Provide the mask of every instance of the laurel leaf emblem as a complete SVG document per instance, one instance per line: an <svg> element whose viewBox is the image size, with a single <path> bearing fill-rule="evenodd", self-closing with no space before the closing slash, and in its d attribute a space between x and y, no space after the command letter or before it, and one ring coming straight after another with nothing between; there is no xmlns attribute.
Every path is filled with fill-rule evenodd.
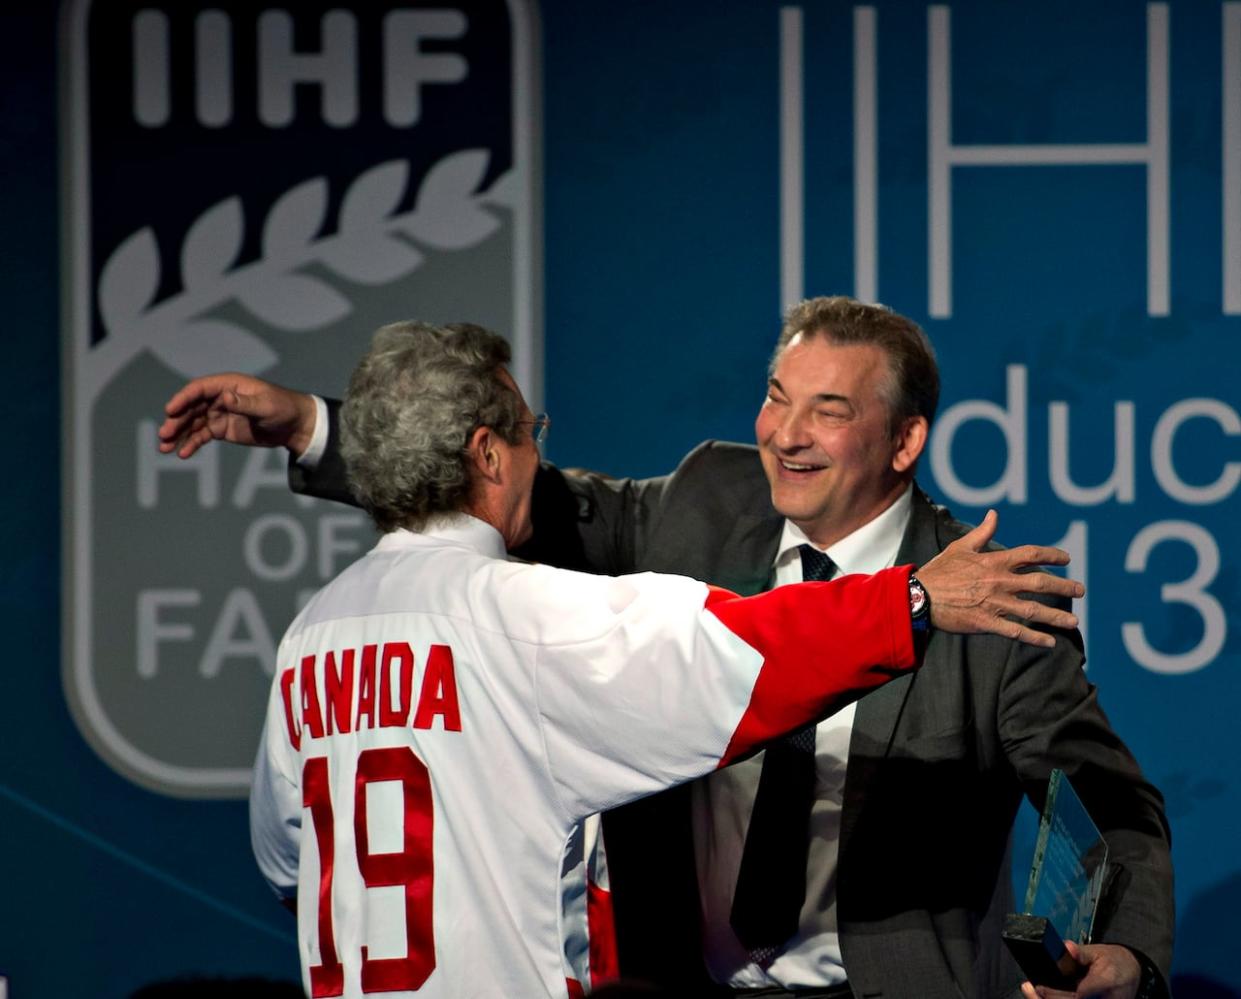
<svg viewBox="0 0 1241 999"><path fill-rule="evenodd" d="M518 182L516 174L510 171L498 180L480 197L480 201L484 204L512 207L517 206L519 195Z"/></svg>
<svg viewBox="0 0 1241 999"><path fill-rule="evenodd" d="M156 293L160 277L160 262L157 242L151 229L147 226L127 238L111 256L102 270L99 285L99 308L105 327L113 336L122 333L149 304Z"/></svg>
<svg viewBox="0 0 1241 999"><path fill-rule="evenodd" d="M240 250L243 234L243 216L240 200L234 196L217 203L201 215L190 228L183 246L181 262L183 281L187 289L196 289L215 283L235 261Z"/></svg>
<svg viewBox="0 0 1241 999"><path fill-rule="evenodd" d="M302 253L321 228L327 210L327 186L325 178L317 177L298 184L280 197L272 207L263 229L263 248L266 257L280 259Z"/></svg>
<svg viewBox="0 0 1241 999"><path fill-rule="evenodd" d="M237 370L258 374L276 364L277 356L261 339L236 324L216 319L201 319L181 326L166 336L154 340L149 347L158 358L183 377L192 378L220 367L220 359L226 357Z"/></svg>
<svg viewBox="0 0 1241 999"><path fill-rule="evenodd" d="M412 239L439 250L460 250L476 245L496 230L501 220L484 206L508 204L514 190L511 174L498 179L489 191L475 193L487 170L489 152L477 148L449 155L434 165L420 184L412 211L398 211L408 192L409 164L404 161L383 162L359 175L344 192L335 231L323 235L329 201L326 179L317 176L292 187L275 201L262 226L263 257L238 266L246 228L241 199L232 196L208 208L191 226L181 247L182 291L152 304L159 288L161 263L158 244L150 227L135 232L114 251L102 270L98 289L99 305L108 336L92 347L100 356L98 385L102 385L138 351L145 347L184 377L225 367L256 374L279 359L268 344L237 322L210 314L234 301L269 326L289 332L307 332L339 321L354 310L344 282L368 285L388 284L416 270L426 257Z"/></svg>
<svg viewBox="0 0 1241 999"><path fill-rule="evenodd" d="M342 276L361 284L380 285L396 280L415 270L424 260L423 254L405 242L383 233L384 226L401 201L407 186L409 169L406 161L390 161L368 170L356 179L343 198L340 215L338 239L322 248L322 261Z"/></svg>
<svg viewBox="0 0 1241 999"><path fill-rule="evenodd" d="M342 202L339 227L342 233L357 233L373 229L395 211L406 189L409 170L408 163L404 161L389 161L365 172L352 183Z"/></svg>
<svg viewBox="0 0 1241 999"><path fill-rule="evenodd" d="M235 294L237 299L262 320L279 329L294 331L305 331L323 327L348 315L352 308L348 300L324 281L307 275L288 274L249 282Z"/></svg>
<svg viewBox="0 0 1241 999"><path fill-rule="evenodd" d="M423 254L406 243L388 235L369 235L351 239L345 234L332 245L323 248L322 257L325 264L347 279L366 285L383 285L400 278L418 268L424 260Z"/></svg>
<svg viewBox="0 0 1241 999"><path fill-rule="evenodd" d="M415 209L404 221L404 229L418 239L438 249L460 249L477 244L494 232L500 223L496 217L480 207L472 196L486 169L488 156L484 150L470 150L445 157L429 171L420 188Z"/></svg>

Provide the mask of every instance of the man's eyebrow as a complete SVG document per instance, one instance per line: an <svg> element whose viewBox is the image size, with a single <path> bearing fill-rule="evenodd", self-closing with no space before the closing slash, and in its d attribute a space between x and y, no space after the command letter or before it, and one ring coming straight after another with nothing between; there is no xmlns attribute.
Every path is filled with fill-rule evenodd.
<svg viewBox="0 0 1241 999"><path fill-rule="evenodd" d="M814 403L833 402L840 402L852 409L853 405L851 399L847 396L834 393L818 393L813 398ZM770 376L768 379L768 385L787 395L787 392L776 377Z"/></svg>

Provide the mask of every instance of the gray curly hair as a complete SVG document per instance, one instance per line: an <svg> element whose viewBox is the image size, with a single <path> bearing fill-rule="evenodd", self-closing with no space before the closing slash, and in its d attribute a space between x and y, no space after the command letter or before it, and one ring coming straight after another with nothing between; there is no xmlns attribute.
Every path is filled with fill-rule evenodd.
<svg viewBox="0 0 1241 999"><path fill-rule="evenodd" d="M518 394L498 379L499 370L511 360L510 346L499 336L474 324L433 325L409 320L384 326L375 333L370 349L353 372L340 416L342 452L352 492L383 533L402 527L420 531L433 516L462 509L470 497L471 479L466 454L467 441L477 427L488 426L509 443L518 443L521 409Z"/></svg>

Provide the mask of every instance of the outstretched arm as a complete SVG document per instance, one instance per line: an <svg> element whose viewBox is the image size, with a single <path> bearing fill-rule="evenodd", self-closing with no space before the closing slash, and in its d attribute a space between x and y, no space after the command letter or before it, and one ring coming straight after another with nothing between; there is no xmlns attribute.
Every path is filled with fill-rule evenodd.
<svg viewBox="0 0 1241 999"><path fill-rule="evenodd" d="M349 488L338 438L340 401L326 398L327 425L318 429L314 396L236 372L203 376L187 383L165 403L165 418L158 431L159 451L187 459L215 439L248 446L284 447L290 452L289 483L294 492L357 506ZM514 553L522 558L574 569L622 573L634 570L633 533L645 517L636 507L656 501L660 480L616 482L599 476L567 476L546 463L536 477L533 511L536 537ZM293 460L302 457L317 430L325 444L310 466Z"/></svg>
<svg viewBox="0 0 1241 999"><path fill-rule="evenodd" d="M312 396L240 373L222 373L194 379L181 388L165 405L165 420L158 430L159 448L164 453L175 452L180 458L188 458L213 439L250 446L285 447L294 455L300 454L310 443L316 424L316 407Z"/></svg>

